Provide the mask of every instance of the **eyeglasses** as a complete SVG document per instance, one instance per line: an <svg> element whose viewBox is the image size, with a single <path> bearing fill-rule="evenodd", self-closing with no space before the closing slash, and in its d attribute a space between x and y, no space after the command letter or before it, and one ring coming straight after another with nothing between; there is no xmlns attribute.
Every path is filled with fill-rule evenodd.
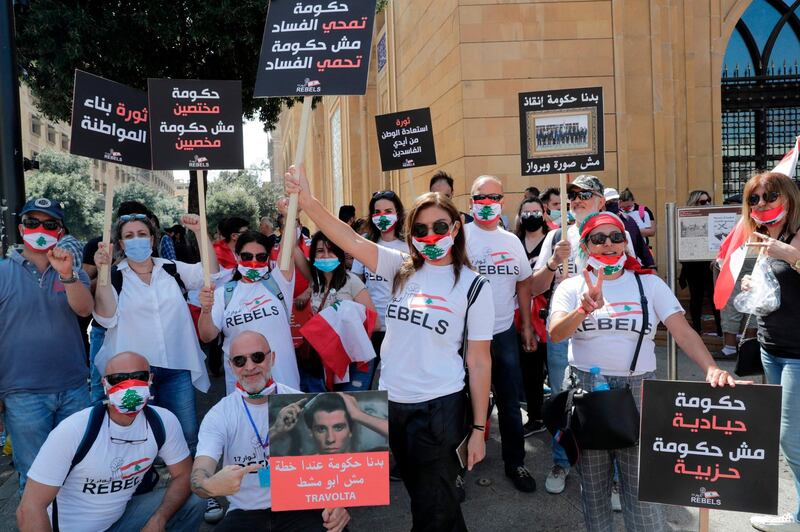
<svg viewBox="0 0 800 532"><path fill-rule="evenodd" d="M36 218L26 218L22 220L22 224L25 228L30 229L37 229L40 225L46 230L53 231L62 228L63 226L61 222L57 220L45 220L43 221Z"/></svg>
<svg viewBox="0 0 800 532"><path fill-rule="evenodd" d="M567 196L570 201L574 201L576 198L584 201L592 198L595 194L593 191L582 190L578 191L568 191Z"/></svg>
<svg viewBox="0 0 800 532"><path fill-rule="evenodd" d="M411 231L413 237L420 238L426 237L430 233L427 224L417 223L413 223ZM450 230L451 224L443 220L438 220L433 223L432 228L434 234L439 235L446 235Z"/></svg>
<svg viewBox="0 0 800 532"><path fill-rule="evenodd" d="M252 353L248 355L236 355L229 358L230 362L237 368L241 368L245 366L247 362L248 358L256 364L260 364L264 362L268 354L272 353L272 351L266 353L261 351L257 351Z"/></svg>
<svg viewBox="0 0 800 532"><path fill-rule="evenodd" d="M391 190L386 190L384 191L379 191L374 193L372 197L373 200L384 199L394 199L398 197L395 192Z"/></svg>
<svg viewBox="0 0 800 532"><path fill-rule="evenodd" d="M601 245L605 244L606 240L610 239L611 243L616 244L622 243L626 241L626 237L624 233L617 231L609 234L599 233L590 234L588 238L591 243L597 245Z"/></svg>
<svg viewBox="0 0 800 532"><path fill-rule="evenodd" d="M136 445L144 443L148 441L148 437L141 439L129 440L127 439L117 438L111 435L110 421L110 417L107 417L107 432L108 432L110 441L115 444L129 444ZM145 434L148 435L149 433L149 424L145 415Z"/></svg>
<svg viewBox="0 0 800 532"><path fill-rule="evenodd" d="M765 203L770 203L776 201L780 195L780 192L766 192L762 195L754 194L749 195L748 200L748 205L753 206L757 205L762 198Z"/></svg>
<svg viewBox="0 0 800 532"><path fill-rule="evenodd" d="M521 218L531 218L529 217L538 218L542 218L544 214L540 211L527 211L529 212L525 212L521 213Z"/></svg>
<svg viewBox="0 0 800 532"><path fill-rule="evenodd" d="M249 252L241 252L239 255L242 261L246 262L255 260L259 262L266 262L269 258L269 254L264 252L254 254Z"/></svg>
<svg viewBox="0 0 800 532"><path fill-rule="evenodd" d="M708 199L701 199L699 200L698 201L698 205L704 206L710 203L710 200ZM756 203L758 202L756 199Z"/></svg>
<svg viewBox="0 0 800 532"><path fill-rule="evenodd" d="M115 373L104 376L110 386L114 386L127 380L137 380L147 382L150 378L150 371L134 371L136 372L120 373Z"/></svg>
<svg viewBox="0 0 800 532"><path fill-rule="evenodd" d="M479 201L488 199L492 201L498 202L503 199L504 195L502 194L477 194L472 196L473 201Z"/></svg>
<svg viewBox="0 0 800 532"><path fill-rule="evenodd" d="M126 223L132 221L143 221L149 218L144 214L130 214L128 215L123 215L118 218L119 223Z"/></svg>

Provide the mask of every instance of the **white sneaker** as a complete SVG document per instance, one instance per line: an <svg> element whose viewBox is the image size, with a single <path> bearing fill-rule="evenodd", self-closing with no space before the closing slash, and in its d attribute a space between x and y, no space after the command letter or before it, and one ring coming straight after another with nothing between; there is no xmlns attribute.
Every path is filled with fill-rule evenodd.
<svg viewBox="0 0 800 532"><path fill-rule="evenodd" d="M764 515L758 515L750 517L750 522L753 528L765 532L800 532L800 524L790 512L780 516Z"/></svg>
<svg viewBox="0 0 800 532"><path fill-rule="evenodd" d="M566 478L570 472L559 465L554 465L551 470L546 479L545 486L546 491L551 494L559 494L563 492L565 488Z"/></svg>
<svg viewBox="0 0 800 532"><path fill-rule="evenodd" d="M224 511L217 501L214 497L207 498L207 505L206 509L204 513L204 519L206 523L213 524L219 522L224 516Z"/></svg>
<svg viewBox="0 0 800 532"><path fill-rule="evenodd" d="M620 495L619 490L619 486L617 482L612 482L611 504L612 510L616 512L621 512L622 510Z"/></svg>

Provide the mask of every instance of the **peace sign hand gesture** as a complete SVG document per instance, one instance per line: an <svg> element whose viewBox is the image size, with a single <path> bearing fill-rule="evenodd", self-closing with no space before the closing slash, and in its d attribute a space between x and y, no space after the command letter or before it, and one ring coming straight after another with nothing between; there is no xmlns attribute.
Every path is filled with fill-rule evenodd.
<svg viewBox="0 0 800 532"><path fill-rule="evenodd" d="M603 307L604 303L602 288L603 281L605 276L602 270L598 272L598 276L596 284L593 284L591 277L588 271L584 269L583 274L587 287L580 299L581 309L587 314L591 314L593 311Z"/></svg>

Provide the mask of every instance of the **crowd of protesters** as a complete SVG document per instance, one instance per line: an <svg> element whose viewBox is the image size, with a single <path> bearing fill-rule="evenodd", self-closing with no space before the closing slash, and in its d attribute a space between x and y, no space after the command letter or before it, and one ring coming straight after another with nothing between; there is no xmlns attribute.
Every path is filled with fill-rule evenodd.
<svg viewBox="0 0 800 532"><path fill-rule="evenodd" d="M585 384L598 367L612 388L631 387L638 406L642 381L656 377L655 333L662 322L712 386L733 386L734 378L718 366L700 336L704 297L714 289L712 263L685 263L680 279L689 287L691 325L675 295L658 276L650 240L657 233L653 211L635 202L632 191L606 188L595 175L578 175L565 190L527 188L519 205L511 204L498 177L480 176L471 183L468 212L460 212L453 202L453 178L439 171L430 180L430 191L405 205L393 190L375 192L364 220L351 205L334 215L311 193L305 175L292 167L285 177L286 193L297 194L301 211L318 229L313 235L298 222L296 234L283 234L287 202L280 201L278 219L261 218L256 231L234 212L216 228L207 265L213 286L206 286L196 244L201 237L199 217L185 214L179 224L162 231L147 205L124 201L116 212L110 245L93 238L83 247L67 235L63 208L55 198L33 198L20 209L19 231L25 245L0 262L0 397L21 494L16 520L20 530L197 530L204 519L221 530L344 530L351 517L345 508L272 513L270 489L260 482L259 470L269 464L269 435L280 435L285 419L302 417L302 405L271 421L266 406L270 394L387 390L389 424L375 429L387 432L394 463L392 473L409 492L413 531L467 530L462 510L465 477L485 456L489 417L496 406L504 474L522 494L536 491L535 475L526 466L525 438L545 430L541 406L548 395ZM781 309L754 322L749 333L758 335L768 382L785 386L780 442L796 479L800 478L800 431L797 426L799 339L791 326L800 290L800 192L787 176L771 173L755 175L745 186L743 215L781 285ZM666 520L662 506L638 501L638 446L603 451L585 450L573 473L565 449L551 439L552 467L542 475L547 493L562 493L570 476L579 477L585 525L588 531L612 530L612 510L621 511L628 531L665 530ZM371 339L376 358L348 365L346 379L332 378L324 355L297 333L298 324L338 304L353 304L378 313ZM641 299L648 311L614 330L601 331L585 324L610 314L615 302ZM715 320L725 345L717 357L732 357L744 317L728 306ZM209 376L225 376L226 394L201 420L196 415L195 396L209 390ZM246 465L235 457L252 450L254 432L264 453ZM157 460L165 465L170 477L166 488L158 489ZM280 247L292 246L289 268L278 269ZM693 191L688 205L710 204L709 193ZM466 463L462 466L454 449L466 440ZM746 274L735 291L750 289ZM782 519L796 526L800 513ZM560 225L569 200L568 226ZM765 531L768 517L752 524ZM109 282L97 282L106 269ZM228 498L227 514L219 502Z"/></svg>

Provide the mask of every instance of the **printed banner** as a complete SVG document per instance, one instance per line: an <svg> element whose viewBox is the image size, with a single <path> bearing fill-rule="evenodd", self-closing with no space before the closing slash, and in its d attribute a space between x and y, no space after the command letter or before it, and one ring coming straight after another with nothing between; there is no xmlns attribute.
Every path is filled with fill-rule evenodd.
<svg viewBox="0 0 800 532"><path fill-rule="evenodd" d="M95 159L148 169L151 169L151 161L147 93L80 70L75 70L71 128L70 153Z"/></svg>
<svg viewBox="0 0 800 532"><path fill-rule="evenodd" d="M390 114L375 116L382 171L388 171L436 164L436 158L430 108L422 108Z"/></svg>
<svg viewBox="0 0 800 532"><path fill-rule="evenodd" d="M243 157L241 81L234 81L148 79L148 93L151 115L151 139L153 168L157 170L179 170L240 169L244 166Z"/></svg>
<svg viewBox="0 0 800 532"><path fill-rule="evenodd" d="M269 398L270 433L270 476L273 510L279 511L361 506L389 505L388 404L388 396L386 391L304 394L280 394Z"/></svg>
<svg viewBox="0 0 800 532"><path fill-rule="evenodd" d="M711 261L715 260L722 242L733 229L741 216L741 206L694 206L677 208L677 248L679 261Z"/></svg>
<svg viewBox="0 0 800 532"><path fill-rule="evenodd" d="M269 4L254 93L255 97L290 96L359 95L366 92L376 0L363 0L344 2L321 0L271 0Z"/></svg>
<svg viewBox="0 0 800 532"><path fill-rule="evenodd" d="M781 393L780 386L756 385L739 385L735 387L713 388L707 383L672 381L644 380L643 388L640 449L639 500L693 507L771 514L777 513L778 495L778 469Z"/></svg>
<svg viewBox="0 0 800 532"><path fill-rule="evenodd" d="M604 169L604 144L602 86L570 89L520 93L519 98L521 173L525 175L542 175L546 174L595 172Z"/></svg>

